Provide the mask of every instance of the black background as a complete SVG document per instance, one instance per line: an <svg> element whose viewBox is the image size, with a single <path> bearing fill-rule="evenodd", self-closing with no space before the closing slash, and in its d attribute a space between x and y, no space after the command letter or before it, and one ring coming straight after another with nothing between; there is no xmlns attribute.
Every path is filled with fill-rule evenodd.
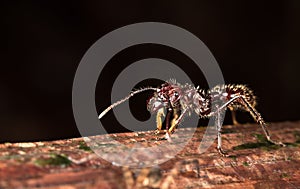
<svg viewBox="0 0 300 189"><path fill-rule="evenodd" d="M1 11L1 48L0 131L0 142L15 141L47 140L79 136L72 112L72 83L79 62L91 45L104 35L113 30L126 25L141 22L163 22L176 25L191 32L204 42L216 58L223 73L226 83L241 83L248 84L255 92L259 98L258 108L266 120L270 122L276 121L295 120L299 119L298 111L300 86L298 82L300 64L300 1L232 1L198 1L44 1L2 2ZM106 68L110 74L102 73L100 81L106 83L98 84L96 92L96 104L103 108L110 104L109 87L115 76L122 67L140 59L153 57L167 59L176 63L189 62L190 60L179 52L173 49L157 45L140 45L142 46L128 48L116 55L110 62L115 61L119 66ZM110 132L125 131L114 121L110 121L109 116L103 121ZM207 87L202 75L198 81L194 74L195 84ZM241 122L252 121L247 114L240 113ZM131 102L131 106L145 106L139 102ZM229 119L225 123L232 123Z"/></svg>

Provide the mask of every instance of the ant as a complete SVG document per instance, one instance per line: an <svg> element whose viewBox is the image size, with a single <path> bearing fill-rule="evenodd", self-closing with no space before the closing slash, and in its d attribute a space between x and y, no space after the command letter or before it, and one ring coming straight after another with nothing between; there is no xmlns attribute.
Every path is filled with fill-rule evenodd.
<svg viewBox="0 0 300 189"><path fill-rule="evenodd" d="M163 83L159 88L147 87L131 92L128 96L123 99L118 101L107 108L98 116L100 120L108 111L129 99L131 97L139 93L150 90L156 91L147 101L147 108L149 112L156 113L156 118L157 128L155 132L156 134L161 132L162 128L162 116L166 117L166 130L165 139L170 140L170 136L178 126L186 115L190 115L194 111L201 118L206 118L215 117L215 121L217 130L217 151L223 156L228 156L226 152L224 152L222 148L221 131L222 125L221 121L222 117L221 116L227 108L232 112L233 124L237 123L234 112L237 110L243 110L249 112L256 122L260 124L267 139L271 143L278 145L285 146L283 143L274 141L271 138L265 122L259 112L255 109L256 101L256 97L251 89L244 85L228 84L230 85L218 85L207 91L202 89L196 88L189 84L183 85L170 78L170 80Z"/></svg>

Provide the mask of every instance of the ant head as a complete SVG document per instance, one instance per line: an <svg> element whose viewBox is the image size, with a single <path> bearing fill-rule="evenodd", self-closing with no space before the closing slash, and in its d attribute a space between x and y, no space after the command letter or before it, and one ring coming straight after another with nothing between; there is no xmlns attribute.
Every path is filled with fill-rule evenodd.
<svg viewBox="0 0 300 189"><path fill-rule="evenodd" d="M147 104L147 108L149 112L154 113L158 111L160 109L167 106L168 102L168 100L164 98L161 98L158 94L158 92L155 92L153 96L148 99Z"/></svg>
<svg viewBox="0 0 300 189"><path fill-rule="evenodd" d="M173 106L179 102L181 97L182 97L182 90L179 86L175 85L170 85L166 86L161 89L163 91L161 92L163 96L168 98L169 103Z"/></svg>
<svg viewBox="0 0 300 189"><path fill-rule="evenodd" d="M178 103L181 97L182 93L181 88L177 85L175 83L167 82L163 84L162 84L161 88L157 90L157 92L148 100L147 105L148 111L153 112L151 113L157 112L160 108L164 107L167 108L171 106L173 106Z"/></svg>

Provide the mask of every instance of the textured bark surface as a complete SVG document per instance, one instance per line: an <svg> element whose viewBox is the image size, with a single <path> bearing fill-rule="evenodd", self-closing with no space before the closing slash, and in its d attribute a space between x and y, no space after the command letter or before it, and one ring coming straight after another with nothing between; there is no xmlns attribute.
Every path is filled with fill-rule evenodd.
<svg viewBox="0 0 300 189"><path fill-rule="evenodd" d="M8 143L0 144L0 188L86 188L143 188L187 188L300 188L300 122L283 122L270 124L269 129L274 140L279 140L285 143L287 147L279 147L266 142L261 129L257 124L249 124L233 126L224 126L223 133L223 148L229 153L230 157L221 157L216 150L216 141L205 152L200 154L198 150L201 140L206 128L198 128L186 147L174 157L158 166L143 169L117 166L113 163L100 158L94 154L82 139L78 138L58 141L23 143ZM151 130L146 132L113 134L99 136L101 150L106 150L110 152L117 151L118 156L129 162L139 161L143 159L143 154L122 154L117 150L122 146L132 147L138 143L141 147L150 147L162 144L168 144L167 140L158 140ZM182 139L193 133L192 129L180 129L171 137ZM168 155L168 148L160 154L153 153L151 156L161 159ZM171 143L169 150L175 149L176 144ZM116 145L119 143L113 143L111 139L115 139L123 145ZM131 157L141 157L136 160Z"/></svg>

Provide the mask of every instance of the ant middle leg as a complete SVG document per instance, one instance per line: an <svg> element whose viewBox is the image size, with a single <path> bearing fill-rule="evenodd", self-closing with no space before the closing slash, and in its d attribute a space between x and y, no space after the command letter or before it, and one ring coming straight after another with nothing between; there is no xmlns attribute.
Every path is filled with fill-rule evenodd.
<svg viewBox="0 0 300 189"><path fill-rule="evenodd" d="M221 119L222 119L221 115L223 110L221 108L220 110L218 106L216 106L216 111L215 120L217 132L217 149L218 151L221 156L228 157L228 155L222 148L222 139L221 135L222 123Z"/></svg>

